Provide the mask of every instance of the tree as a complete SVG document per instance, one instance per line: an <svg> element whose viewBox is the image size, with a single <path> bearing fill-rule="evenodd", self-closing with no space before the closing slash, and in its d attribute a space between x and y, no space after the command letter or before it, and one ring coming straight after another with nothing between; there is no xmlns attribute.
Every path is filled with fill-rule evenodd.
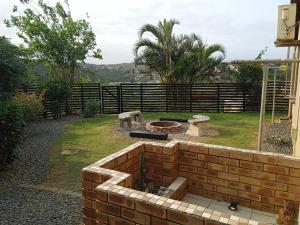
<svg viewBox="0 0 300 225"><path fill-rule="evenodd" d="M176 43L176 38L173 33L173 29L175 25L180 23L176 20L172 19L168 21L165 18L163 21L159 21L158 25L156 26L150 24L146 24L140 28L139 33L139 39L134 46L135 62L136 65L142 65L147 66L147 73L149 74L154 73L159 75L161 80L163 83L167 82L171 75L172 68L174 64L174 59L172 59L172 55L174 55L174 51ZM155 41L143 36L148 33L155 37Z"/></svg>
<svg viewBox="0 0 300 225"><path fill-rule="evenodd" d="M166 83L179 83L192 84L203 79L205 77L213 75L217 66L221 64L225 57L225 50L223 46L217 44L211 45L204 44L200 37L195 34L187 35L177 35L173 34L173 26L180 23L172 18L169 22L165 19L159 22L157 26L147 24L142 27L139 32L139 39L134 46L135 64L146 66L146 73L150 75L155 74L160 75L161 82ZM144 37L145 33L150 33L155 38L154 40Z"/></svg>
<svg viewBox="0 0 300 225"><path fill-rule="evenodd" d="M35 2L32 0L20 0L21 3L27 6L27 7L22 14L16 15L18 12L18 8L14 5L13 14L9 20L5 20L6 25L9 27L15 27L19 30L17 34L24 42L22 48L26 51L28 58L38 63L49 64L56 73L64 74L68 79L70 85L73 86L74 82L75 70L84 62L90 51L93 51L92 57L102 59L101 50L96 48L96 37L87 19L73 20L69 7L68 1L64 0L64 5L59 2L52 6L48 5L42 0Z"/></svg>
<svg viewBox="0 0 300 225"><path fill-rule="evenodd" d="M178 61L174 69L173 75L176 81L180 83L191 84L202 81L214 75L216 72L217 67L221 65L225 57L225 50L223 46L218 44L208 45L203 43L202 39L196 34L191 34L190 36L186 36L184 40L181 44L184 51L179 57Z"/></svg>
<svg viewBox="0 0 300 225"><path fill-rule="evenodd" d="M21 50L16 46L10 43L10 42L6 37L2 36L0 39L0 101L6 100L10 98L16 91L16 89L20 86L22 82L22 78L25 73L26 67L23 58L23 54Z"/></svg>

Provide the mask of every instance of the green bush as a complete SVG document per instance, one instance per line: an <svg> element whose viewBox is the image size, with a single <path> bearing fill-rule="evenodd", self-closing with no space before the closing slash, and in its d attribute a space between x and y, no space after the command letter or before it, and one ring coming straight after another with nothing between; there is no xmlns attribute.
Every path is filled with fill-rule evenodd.
<svg viewBox="0 0 300 225"><path fill-rule="evenodd" d="M34 94L29 94L22 92L23 93L18 93L13 99L13 100L21 109L23 113L24 119L27 123L27 121L32 121L37 120L43 111L43 105L40 97L39 97Z"/></svg>
<svg viewBox="0 0 300 225"><path fill-rule="evenodd" d="M69 84L66 79L59 77L55 77L45 82L43 86L44 96L44 105L49 105L49 107L52 113L54 118L57 119L62 117L62 113L64 110L64 106L66 106L68 100L71 95L71 89Z"/></svg>
<svg viewBox="0 0 300 225"><path fill-rule="evenodd" d="M99 111L100 110L101 102L99 100L95 99L91 99L87 101L84 112L84 117L92 117L96 115Z"/></svg>
<svg viewBox="0 0 300 225"><path fill-rule="evenodd" d="M21 140L24 127L25 123L24 122L22 109L13 101L2 101L0 104L0 128L1 132L0 133L0 169L3 169L6 163L12 159L13 154L14 150Z"/></svg>

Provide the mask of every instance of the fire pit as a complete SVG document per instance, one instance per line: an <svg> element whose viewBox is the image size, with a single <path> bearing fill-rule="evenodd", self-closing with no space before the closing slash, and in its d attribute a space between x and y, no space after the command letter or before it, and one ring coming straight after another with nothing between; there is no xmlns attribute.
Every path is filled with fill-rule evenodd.
<svg viewBox="0 0 300 225"><path fill-rule="evenodd" d="M148 122L146 125L146 129L151 132L163 132L168 133L179 132L181 127L181 124L177 122L173 121L156 121L152 122Z"/></svg>

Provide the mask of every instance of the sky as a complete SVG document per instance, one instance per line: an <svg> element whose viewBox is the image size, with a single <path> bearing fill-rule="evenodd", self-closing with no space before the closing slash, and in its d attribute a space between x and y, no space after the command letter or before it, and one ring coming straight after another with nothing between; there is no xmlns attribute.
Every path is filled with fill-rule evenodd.
<svg viewBox="0 0 300 225"><path fill-rule="evenodd" d="M100 0L87 0L83 1L75 0L69 0L71 11L74 18L79 19L86 18L86 12L89 15L92 28L96 35L97 43L103 54L103 60L96 60L89 57L86 61L89 63L102 64L111 64L132 62L134 58L132 49L134 44L138 38L138 29L146 23L157 24L159 20L174 18L180 21L180 25L177 25L173 31L177 34L186 34L195 33L201 36L205 43L210 44L220 43L226 48L226 62L235 59L253 59L257 56L259 51L268 46L267 54L263 57L268 58L286 58L286 48L275 48L274 43L276 36L277 10L278 5L289 4L290 0L180 0ZM13 43L18 44L22 41L15 35L16 31L14 28L7 28L2 21L10 17L12 11L13 5L19 5L19 0L0 0L0 35L4 35L9 38ZM51 3L57 0L47 0Z"/></svg>

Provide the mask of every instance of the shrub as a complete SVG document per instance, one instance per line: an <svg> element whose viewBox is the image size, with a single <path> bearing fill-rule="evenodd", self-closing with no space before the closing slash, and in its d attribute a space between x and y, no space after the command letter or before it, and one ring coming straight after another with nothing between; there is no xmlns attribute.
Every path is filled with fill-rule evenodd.
<svg viewBox="0 0 300 225"><path fill-rule="evenodd" d="M91 99L87 101L85 109L83 115L84 113L84 117L92 117L98 113L100 109L100 105L101 105L100 101L96 99Z"/></svg>
<svg viewBox="0 0 300 225"><path fill-rule="evenodd" d="M4 101L0 103L0 131L1 129L0 136L0 169L2 169L8 161L12 158L14 149L20 143L25 123L24 122L22 109L13 101Z"/></svg>
<svg viewBox="0 0 300 225"><path fill-rule="evenodd" d="M60 77L56 77L49 80L45 82L43 86L44 92L44 105L49 105L49 107L55 119L61 118L63 110L63 106L67 104L67 100L68 100L71 94L71 89L69 84L66 79Z"/></svg>
<svg viewBox="0 0 300 225"><path fill-rule="evenodd" d="M43 106L42 102L41 97L37 96L34 94L28 94L23 92L16 95L13 100L21 109L23 113L24 119L26 121L32 121L37 120L43 111Z"/></svg>

